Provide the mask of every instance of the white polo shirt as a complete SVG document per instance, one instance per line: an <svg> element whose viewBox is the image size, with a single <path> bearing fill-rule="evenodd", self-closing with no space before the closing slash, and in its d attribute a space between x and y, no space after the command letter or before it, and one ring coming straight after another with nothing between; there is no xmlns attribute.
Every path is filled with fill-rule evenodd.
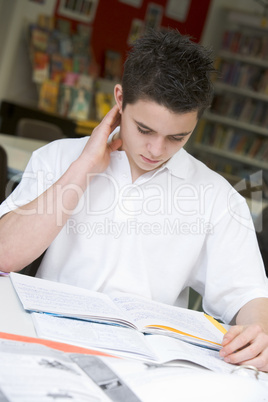
<svg viewBox="0 0 268 402"><path fill-rule="evenodd" d="M105 172L94 177L72 215L48 249L39 268L37 276L47 279L71 284L102 292L117 290L137 294L168 304L178 304L178 298L182 291L190 286L203 296L203 306L206 312L228 323L244 304L257 297L268 297L267 280L260 255L252 222L246 201L221 177L182 149L161 168L144 174L133 184L128 159L124 151L116 151L111 154L110 164ZM0 208L0 216L34 199L58 179L81 153L88 138L58 140L34 152L20 184ZM45 207L39 204L37 213L43 213Z"/></svg>

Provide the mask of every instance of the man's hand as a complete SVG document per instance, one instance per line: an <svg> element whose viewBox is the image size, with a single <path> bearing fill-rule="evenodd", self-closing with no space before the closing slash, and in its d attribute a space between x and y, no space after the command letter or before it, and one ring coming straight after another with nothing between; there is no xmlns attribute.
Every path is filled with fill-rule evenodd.
<svg viewBox="0 0 268 402"><path fill-rule="evenodd" d="M253 300L245 305L238 314L236 321L239 325L233 326L224 336L222 343L223 347L220 352L220 356L223 357L226 362L239 365L244 364L251 365L262 371L268 372L268 330L267 332L268 318L267 305L268 299L260 299L262 298ZM249 321L253 321L252 325ZM243 320L244 325L241 324Z"/></svg>
<svg viewBox="0 0 268 402"><path fill-rule="evenodd" d="M109 144L107 144L108 137L112 132L120 123L121 116L117 105L115 105L107 114L101 122L93 131L79 159L84 161L84 162L88 167L88 171L91 173L100 173L104 171L108 166L110 161L110 153L118 149L122 144L122 140L118 138L114 140Z"/></svg>

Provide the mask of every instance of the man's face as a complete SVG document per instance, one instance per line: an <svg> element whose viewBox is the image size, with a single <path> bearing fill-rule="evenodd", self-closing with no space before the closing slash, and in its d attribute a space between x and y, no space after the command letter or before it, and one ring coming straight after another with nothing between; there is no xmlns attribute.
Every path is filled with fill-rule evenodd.
<svg viewBox="0 0 268 402"><path fill-rule="evenodd" d="M166 108L152 101L139 100L134 105L128 104L121 114L120 136L123 142L122 148L126 153L128 157L131 169L133 181L146 172L158 168L172 157L178 151L184 146L190 137L197 123L197 111L179 114L172 112Z"/></svg>

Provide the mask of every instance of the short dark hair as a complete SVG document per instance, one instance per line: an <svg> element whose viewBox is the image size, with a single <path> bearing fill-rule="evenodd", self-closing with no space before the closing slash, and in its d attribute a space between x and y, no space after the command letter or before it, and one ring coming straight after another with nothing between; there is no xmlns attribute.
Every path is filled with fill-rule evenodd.
<svg viewBox="0 0 268 402"><path fill-rule="evenodd" d="M176 113L182 113L196 110L200 118L205 109L210 106L213 94L213 86L211 80L211 74L215 71L213 65L213 61L211 57L211 51L192 41L190 37L185 35L181 35L177 30L168 30L164 32L151 30L136 41L129 53L124 65L124 70L122 79L123 97L123 109L129 104L133 104L139 100L152 100Z"/></svg>

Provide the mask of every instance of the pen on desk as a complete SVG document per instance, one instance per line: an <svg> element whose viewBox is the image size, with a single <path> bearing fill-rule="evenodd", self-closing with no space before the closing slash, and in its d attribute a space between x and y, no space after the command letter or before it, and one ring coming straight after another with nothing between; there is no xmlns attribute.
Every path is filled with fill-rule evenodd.
<svg viewBox="0 0 268 402"><path fill-rule="evenodd" d="M0 276L9 276L9 273L7 272L0 271Z"/></svg>

